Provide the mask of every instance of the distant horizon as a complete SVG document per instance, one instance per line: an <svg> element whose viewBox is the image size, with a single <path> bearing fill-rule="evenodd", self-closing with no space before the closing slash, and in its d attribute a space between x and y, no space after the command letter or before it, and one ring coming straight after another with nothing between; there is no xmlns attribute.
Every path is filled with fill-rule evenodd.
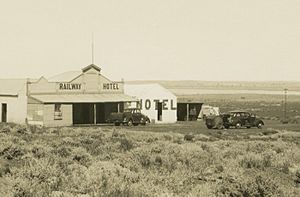
<svg viewBox="0 0 300 197"><path fill-rule="evenodd" d="M139 79L141 80L123 80L126 82L132 82L139 81L143 82L144 80L144 82L157 81L171 81L169 82L176 81L189 81L193 82L191 81L206 82L242 82L246 83L250 82L248 83L263 82L271 82L269 83L276 82L287 82L296 83L300 83L300 80L296 80L276 81L277 80L271 81L266 81L262 80L252 81L248 80L250 81L233 80L232 81L230 80L204 80L198 79L200 80L194 79L186 79L170 80L161 79L149 80L145 80Z"/></svg>
<svg viewBox="0 0 300 197"><path fill-rule="evenodd" d="M150 80L152 79L146 80L140 79L132 80L128 80L124 79L124 82L159 82L157 81L164 82L181 82L179 81L186 82L191 82L195 81L200 82L223 82L227 83L231 82L233 83L237 82L248 83L299 83L300 85L300 80L289 80L283 81L285 80L279 81L275 81L277 80L271 81L258 80L256 81L249 81L231 80L204 80L198 79L200 80L194 79L175 79L177 80L156 79ZM46 78L47 80L55 75L47 77L44 75L43 75L39 77L4 77L0 78L0 80L17 80L26 79L37 80L41 78L42 77ZM114 80L112 81L116 81L118 80ZM104 76L106 76L105 74Z"/></svg>

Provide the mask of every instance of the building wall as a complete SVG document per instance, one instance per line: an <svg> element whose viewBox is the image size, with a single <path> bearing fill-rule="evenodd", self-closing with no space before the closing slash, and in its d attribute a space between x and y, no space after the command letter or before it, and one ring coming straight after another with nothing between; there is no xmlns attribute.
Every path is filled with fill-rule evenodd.
<svg viewBox="0 0 300 197"><path fill-rule="evenodd" d="M140 108L142 113L148 116L150 120L154 120L157 123L173 123L177 121L177 97L169 91L161 86L157 84L140 84L138 85L125 85L124 90L126 94L137 97L140 101L139 106L135 106L135 103L131 103L131 105L126 107L136 107ZM162 114L162 118L160 122L158 119L158 107L156 103L161 102L163 105Z"/></svg>
<svg viewBox="0 0 300 197"><path fill-rule="evenodd" d="M16 97L6 96L1 96L0 99L0 122L2 119L2 103L6 103L7 105L7 122L13 122L21 124L23 124L26 122L27 112L27 97L24 95L20 95Z"/></svg>
<svg viewBox="0 0 300 197"><path fill-rule="evenodd" d="M140 100L139 107L141 108L141 112L149 117L151 121L155 120L155 123L172 123L176 122L177 116L176 109L177 103L177 99L175 98L169 97L168 99L167 97L161 98L154 97L150 98L149 97L145 98L141 98L140 96ZM158 108L156 103L158 103L158 102L162 103L163 107L162 112L162 116L160 122L158 119Z"/></svg>
<svg viewBox="0 0 300 197"><path fill-rule="evenodd" d="M53 104L44 104L43 111L43 120L44 126L71 126L73 123L73 119L72 104L62 104L61 107L62 115L62 119L60 120L54 119L54 111L55 105Z"/></svg>
<svg viewBox="0 0 300 197"><path fill-rule="evenodd" d="M44 105L40 103L28 103L27 108L27 120L29 124L37 125L41 125L45 124L43 122L44 109Z"/></svg>
<svg viewBox="0 0 300 197"><path fill-rule="evenodd" d="M42 94L68 94L73 93L71 94L94 93L124 93L124 83L120 82L112 81L100 74L100 72L92 68L91 69L83 73L74 79L70 82L50 82L42 76L37 82L31 82L28 87L28 91L29 95Z"/></svg>

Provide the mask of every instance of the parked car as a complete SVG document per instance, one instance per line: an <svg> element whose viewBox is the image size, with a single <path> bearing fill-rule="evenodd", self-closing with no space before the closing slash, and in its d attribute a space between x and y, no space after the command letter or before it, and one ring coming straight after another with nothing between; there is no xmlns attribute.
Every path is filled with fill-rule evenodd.
<svg viewBox="0 0 300 197"><path fill-rule="evenodd" d="M216 128L220 129L221 128L228 128L232 127L239 128L244 127L249 128L254 127L261 128L264 124L265 123L254 114L246 111L238 110L234 110L236 111L231 111L228 113L222 114L218 116L211 116L207 117L205 122L208 129Z"/></svg>
<svg viewBox="0 0 300 197"><path fill-rule="evenodd" d="M150 119L145 115L141 113L140 109L130 108L132 109L125 109L124 112L112 112L107 120L108 123L113 123L117 126L121 125L121 124L130 126L134 125L135 126L139 124L144 125L145 125L148 123L150 123Z"/></svg>

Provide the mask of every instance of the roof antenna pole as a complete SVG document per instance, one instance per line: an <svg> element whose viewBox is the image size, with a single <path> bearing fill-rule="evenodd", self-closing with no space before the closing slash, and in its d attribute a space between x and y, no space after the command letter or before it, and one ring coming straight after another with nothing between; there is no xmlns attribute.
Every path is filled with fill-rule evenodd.
<svg viewBox="0 0 300 197"><path fill-rule="evenodd" d="M94 33L92 33L92 64L94 64Z"/></svg>

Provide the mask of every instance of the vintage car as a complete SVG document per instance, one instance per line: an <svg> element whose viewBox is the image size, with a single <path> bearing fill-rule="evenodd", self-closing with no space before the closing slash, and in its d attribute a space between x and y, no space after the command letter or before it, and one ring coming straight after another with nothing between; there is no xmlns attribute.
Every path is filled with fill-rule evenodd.
<svg viewBox="0 0 300 197"><path fill-rule="evenodd" d="M130 126L134 125L135 126L139 124L144 125L145 125L148 123L150 123L150 119L145 115L141 113L140 109L130 108L132 109L125 109L124 112L112 112L107 120L108 123L113 123L117 126L121 125L121 124Z"/></svg>
<svg viewBox="0 0 300 197"><path fill-rule="evenodd" d="M223 128L228 128L232 127L239 128L244 127L249 128L254 127L261 128L264 124L264 123L261 119L257 118L255 114L245 111L240 110L236 110L234 111L230 111L229 113L221 114L218 116L213 116L207 117L205 121L207 128L211 129L214 128L220 129Z"/></svg>

